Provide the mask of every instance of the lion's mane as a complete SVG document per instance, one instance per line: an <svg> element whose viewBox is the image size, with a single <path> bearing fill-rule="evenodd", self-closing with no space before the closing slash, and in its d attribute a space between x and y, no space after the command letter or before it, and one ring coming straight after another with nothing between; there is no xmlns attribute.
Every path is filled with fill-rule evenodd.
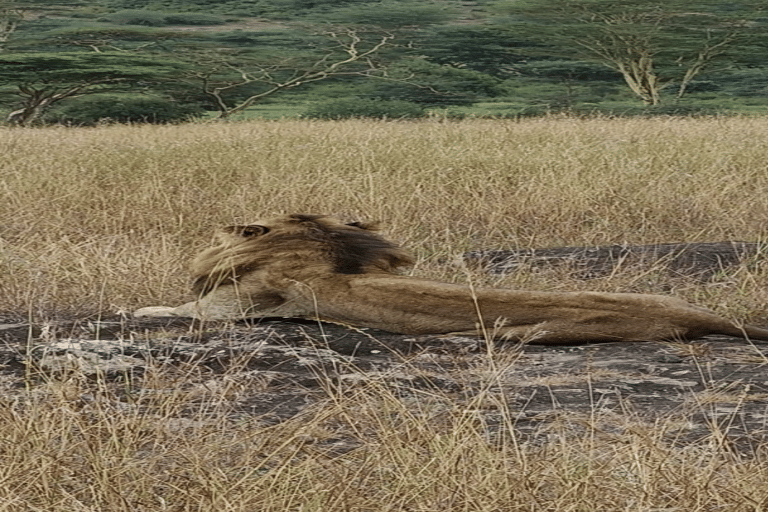
<svg viewBox="0 0 768 512"><path fill-rule="evenodd" d="M203 251L192 261L191 270L194 279L193 290L200 295L205 295L223 283L236 282L244 275L260 267L280 261L288 265L300 260L305 269L310 266L320 271L329 271L340 274L359 274L377 272L391 273L399 267L411 265L414 261L411 255L396 244L385 239L378 233L378 224L357 222L345 223L323 215L291 214L260 224L234 225L221 228L217 234L218 245Z"/></svg>

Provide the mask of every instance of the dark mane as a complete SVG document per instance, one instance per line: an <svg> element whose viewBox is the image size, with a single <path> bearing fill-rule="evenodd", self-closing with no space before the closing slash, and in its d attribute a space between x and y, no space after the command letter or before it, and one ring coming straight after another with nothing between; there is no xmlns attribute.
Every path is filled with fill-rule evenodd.
<svg viewBox="0 0 768 512"><path fill-rule="evenodd" d="M337 223L327 217L319 215L303 215L297 214L290 217L306 226L310 240L321 242L333 265L333 272L347 274L362 274L371 266L389 272L399 267L412 264L413 260L410 255L396 244L385 239L376 232L378 225L355 222L347 224Z"/></svg>

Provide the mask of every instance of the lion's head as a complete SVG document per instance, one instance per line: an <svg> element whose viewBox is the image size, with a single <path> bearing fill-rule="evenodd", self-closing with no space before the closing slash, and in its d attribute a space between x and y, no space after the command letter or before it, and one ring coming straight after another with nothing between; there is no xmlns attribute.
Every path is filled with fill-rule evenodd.
<svg viewBox="0 0 768 512"><path fill-rule="evenodd" d="M223 227L217 234L218 245L204 251L195 258L191 265L195 292L204 295L223 283L235 281L248 272L279 261L283 265L289 264L288 259L298 266L325 267L326 271L342 274L389 273L399 267L413 264L412 256L396 244L385 239L377 233L377 225L373 223L345 223L334 218L321 215L290 214L250 224Z"/></svg>

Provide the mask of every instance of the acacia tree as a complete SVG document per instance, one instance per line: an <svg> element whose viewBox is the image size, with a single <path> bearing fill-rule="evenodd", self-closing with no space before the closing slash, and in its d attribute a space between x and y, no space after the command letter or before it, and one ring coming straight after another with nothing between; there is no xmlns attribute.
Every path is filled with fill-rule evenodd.
<svg viewBox="0 0 768 512"><path fill-rule="evenodd" d="M10 124L20 126L27 126L38 120L44 111L60 101L73 97L77 97L92 87L100 84L115 83L118 79L101 79L82 82L72 86L38 85L18 84L18 94L22 99L22 107L9 113L6 119Z"/></svg>
<svg viewBox="0 0 768 512"><path fill-rule="evenodd" d="M38 39L24 37L33 31L33 21L28 20L27 31L16 32L20 22L24 20L24 12L19 3L0 0L0 50L4 49L3 44L14 34L13 45L0 54L0 92L6 105L13 109L7 116L7 120L11 125L24 126L35 124L50 107L65 100L89 94L125 90L140 83L140 89L145 90L154 84L162 83L179 74L179 69L184 64L167 57L160 59L144 50L160 41L163 37L154 37L149 41L141 41L119 46L115 40L115 29L109 29L104 37L95 36L88 30L70 38L60 36ZM67 46L87 49L71 50ZM44 47L46 51L39 51L37 46Z"/></svg>
<svg viewBox="0 0 768 512"><path fill-rule="evenodd" d="M738 37L737 27L729 26L716 33L711 30L705 30L703 40L694 42L698 48L683 49L675 47L667 32L678 23L675 19L684 16L666 12L659 7L647 12L624 12L614 15L589 12L589 20L585 24L598 25L580 37L574 37L573 42L584 50L589 56L599 59L607 66L620 73L631 91L647 105L658 105L661 101L660 91L674 83L678 83L678 98L683 96L690 82L698 75L712 65L716 58L723 56ZM679 69L672 72L660 73L656 66L659 60L671 51L679 52L674 61Z"/></svg>
<svg viewBox="0 0 768 512"><path fill-rule="evenodd" d="M344 75L353 76L376 76L383 77L387 74L384 66L378 58L383 49L392 45L393 35L388 33L380 34L372 40L366 38L353 28L340 31L330 31L323 34L329 45L325 45L325 49L297 57L285 57L275 62L266 62L263 56L241 53L230 56L220 50L195 53L193 57L189 57L200 69L186 78L199 83L203 93L209 97L218 110L218 118L224 119L243 111L256 102L279 92L306 84ZM248 90L247 95L236 94L243 90Z"/></svg>
<svg viewBox="0 0 768 512"><path fill-rule="evenodd" d="M579 1L556 0L548 3L549 9L545 11L539 2L531 1L504 7L506 11L522 14L517 27L529 36L547 44L542 53L555 53L559 56L597 61L621 74L631 91L647 105L658 105L662 100L661 91L670 86L677 85L677 98L683 97L692 81L703 72L713 70L718 61L727 66L737 58L740 43L750 28L749 18L756 16L757 10L741 6L740 10L724 9L724 2L704 2L700 5L693 5L689 2L673 1L661 5L645 1L627 1L613 4Z"/></svg>
<svg viewBox="0 0 768 512"><path fill-rule="evenodd" d="M115 87L125 87L138 82L149 84L170 79L174 74L178 74L181 63L158 59L154 56L114 51L94 52L24 52L0 55L0 84L9 84L5 89L14 91L19 108L11 112L7 119L11 124L22 126L33 124L45 111L58 102L87 94L106 91Z"/></svg>

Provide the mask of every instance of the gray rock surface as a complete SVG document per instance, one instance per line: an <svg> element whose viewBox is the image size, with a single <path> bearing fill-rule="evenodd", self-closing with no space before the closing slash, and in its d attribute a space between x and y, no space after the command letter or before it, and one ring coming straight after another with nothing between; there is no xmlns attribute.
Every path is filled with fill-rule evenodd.
<svg viewBox="0 0 768 512"><path fill-rule="evenodd" d="M354 389L361 386L385 386L398 396L417 402L423 393L469 403L478 392L496 394L515 413L515 429L532 442L545 442L546 425L579 414L629 420L647 422L679 418L679 429L670 432L678 442L696 442L712 436L713 430L727 424L728 441L747 455L754 445L768 441L768 344L751 344L741 340L715 337L691 343L610 343L560 347L499 343L490 349L480 340L462 337L411 336L311 322L267 321L250 325L245 323L200 325L188 320L110 318L29 326L21 322L0 321L0 371L5 379L39 379L71 373L115 383L116 397L128 386L140 386L142 374L162 368L184 373L184 384L203 394L218 393L228 398L233 411L270 423L283 421L328 398L329 389ZM497 410L477 410L489 426L504 424ZM129 398L116 401L115 407L128 407Z"/></svg>
<svg viewBox="0 0 768 512"><path fill-rule="evenodd" d="M490 272L500 274L511 273L523 268L544 268L559 267L568 269L573 277L586 279L607 276L621 269L634 269L638 268L659 270L673 276L689 276L705 281L722 271L736 265L745 264L763 259L768 253L768 245L752 242L727 241L707 243L675 243L648 245L621 245L590 247L564 247L537 249L499 250L483 250L468 252L463 255L464 261L471 265L480 265Z"/></svg>

